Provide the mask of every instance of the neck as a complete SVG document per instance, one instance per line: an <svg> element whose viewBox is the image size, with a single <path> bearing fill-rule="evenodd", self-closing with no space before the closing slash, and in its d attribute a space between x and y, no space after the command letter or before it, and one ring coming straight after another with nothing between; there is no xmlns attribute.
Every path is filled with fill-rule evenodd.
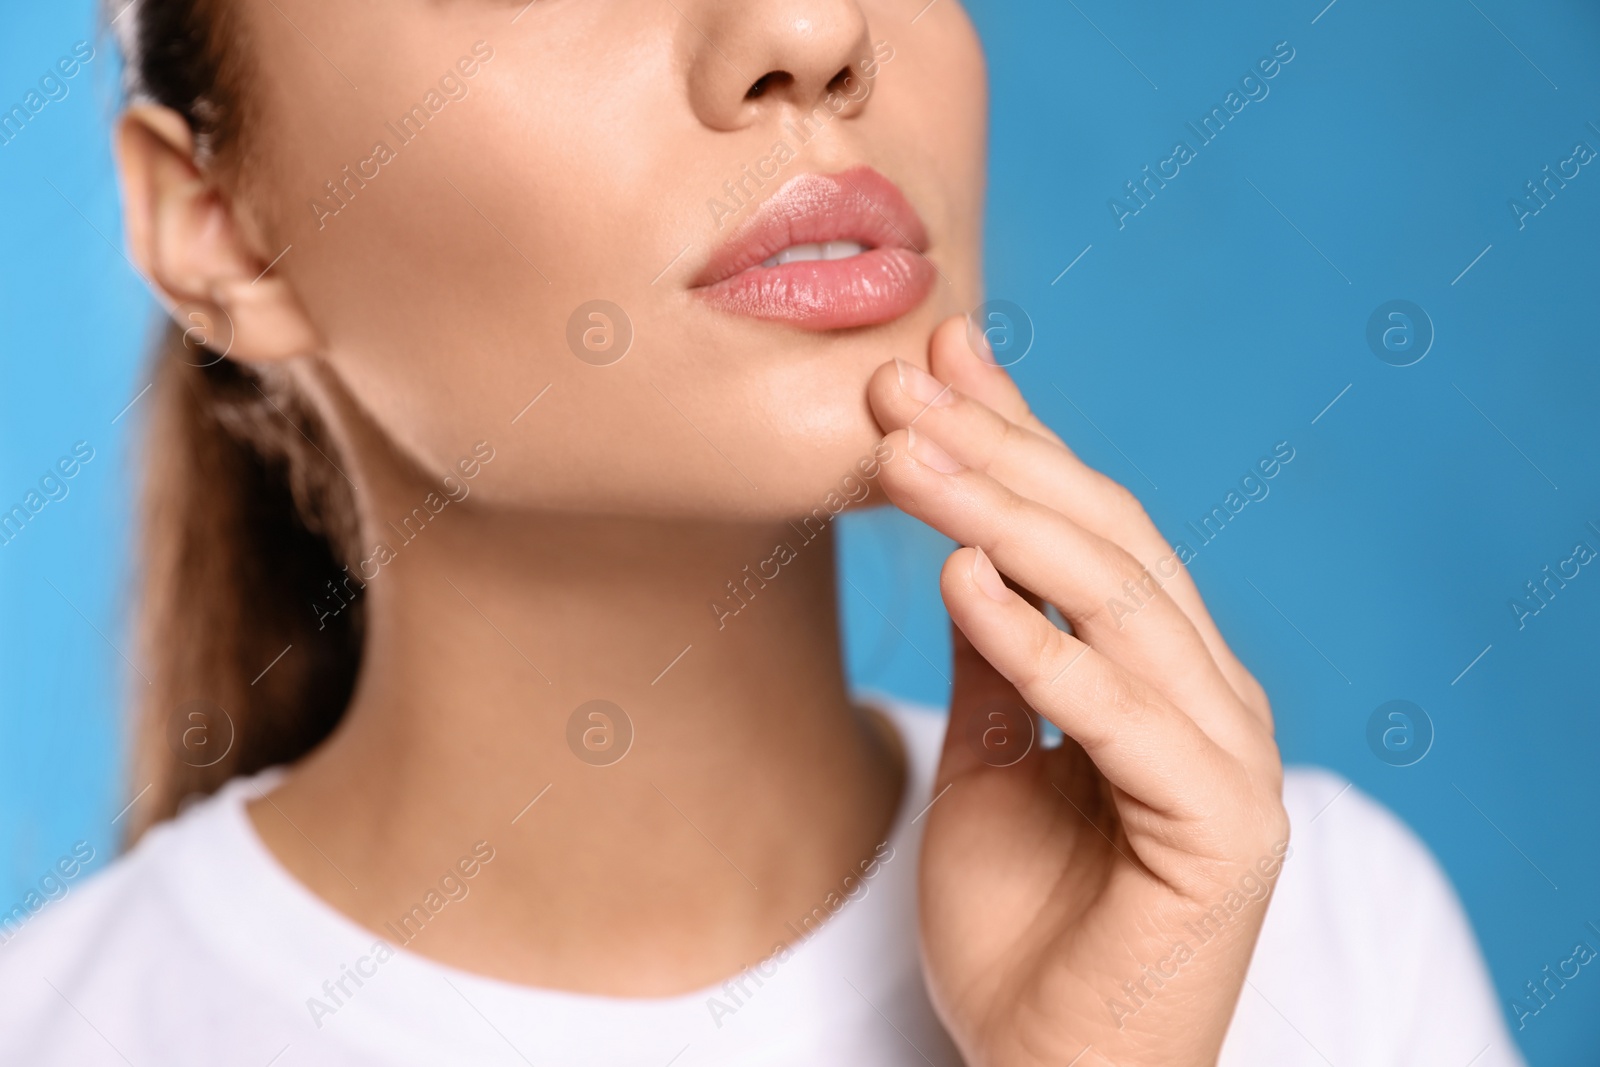
<svg viewBox="0 0 1600 1067"><path fill-rule="evenodd" d="M364 560L384 541L390 551L363 569L367 631L361 680L342 725L252 817L266 842L301 880L351 917L415 951L513 981L624 995L666 994L709 984L763 957L886 836L901 792L898 758L879 725L849 704L839 651L831 529L816 534L780 522L740 524L532 516L477 508L469 497L409 525L368 519ZM494 857L438 894L446 902L428 922L395 925L475 846Z"/></svg>

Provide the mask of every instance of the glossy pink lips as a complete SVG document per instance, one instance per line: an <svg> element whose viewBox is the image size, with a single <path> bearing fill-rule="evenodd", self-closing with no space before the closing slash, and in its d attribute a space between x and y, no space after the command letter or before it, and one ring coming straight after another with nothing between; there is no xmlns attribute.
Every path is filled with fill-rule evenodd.
<svg viewBox="0 0 1600 1067"><path fill-rule="evenodd" d="M693 282L694 291L707 301L728 312L821 331L875 325L896 319L923 302L937 273L924 254L928 240L923 222L895 184L872 168L861 166L832 175L806 174L794 177L756 208L755 214L716 252ZM845 258L815 259L764 266L788 247L851 241L865 250Z"/></svg>

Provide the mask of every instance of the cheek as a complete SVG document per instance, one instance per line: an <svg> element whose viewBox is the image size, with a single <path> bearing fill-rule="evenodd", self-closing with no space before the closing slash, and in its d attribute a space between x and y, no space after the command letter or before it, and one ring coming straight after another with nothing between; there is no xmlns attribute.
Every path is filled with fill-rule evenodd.
<svg viewBox="0 0 1600 1067"><path fill-rule="evenodd" d="M636 128L596 122L576 101L525 102L554 86L586 85L589 81L504 46L476 77L470 97L446 106L414 141L401 145L390 128L378 127L397 155L318 228L314 214L288 203L296 288L326 341L336 370L383 431L426 466L439 470L473 440L501 441L538 423L570 423L558 448L546 451L547 465L605 463L617 449L618 427L668 427L678 416L642 381L629 385L629 367L660 353L672 321L653 310L665 290L649 284L675 250L649 170L672 173L673 159L650 140L661 116L636 103L651 96L626 84L612 84L617 99L636 102L623 117ZM618 333L635 335L620 365L600 368L577 358L567 341L574 312L598 297L624 308ZM280 183L289 190L319 189L313 175L342 168L341 155L317 151L317 159ZM354 131L323 131L323 142L362 143ZM510 421L548 387L539 405ZM406 95L393 93L396 111L403 112Z"/></svg>
<svg viewBox="0 0 1600 1067"><path fill-rule="evenodd" d="M925 305L896 323L850 336L804 334L707 313L684 288L717 237L705 202L768 144L734 151L699 126L676 85L670 50L610 46L625 56L600 83L585 57L530 41L496 41L496 57L474 78L468 99L448 104L415 141L400 147L380 119L401 113L446 64L429 54L379 87L363 78L363 94L385 101L375 122L317 117L279 183L295 287L327 342L335 369L377 424L403 451L440 474L475 440L490 441L498 457L472 485L476 503L651 514L787 515L809 510L868 454L881 435L866 406L864 387L874 367L896 356L921 362L937 321L977 304L985 97L982 58L964 15L925 19L929 32L915 48L902 41L882 68L857 139L837 143L893 176L921 212L935 239L930 253L945 279ZM620 361L602 367L568 343L573 314L597 299L619 308L632 339ZM319 228L306 203L345 167L371 156L374 136L388 139L397 156ZM789 170L827 168L827 158L800 157Z"/></svg>

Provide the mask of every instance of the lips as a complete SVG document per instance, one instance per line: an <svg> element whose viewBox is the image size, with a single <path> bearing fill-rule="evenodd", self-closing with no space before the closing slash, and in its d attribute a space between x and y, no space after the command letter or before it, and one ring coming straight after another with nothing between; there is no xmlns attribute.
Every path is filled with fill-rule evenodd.
<svg viewBox="0 0 1600 1067"><path fill-rule="evenodd" d="M804 173L783 184L714 254L692 284L694 294L725 312L821 331L876 325L896 319L919 305L930 291L937 272L924 255L928 242L925 225L895 184L872 168L863 166L830 175Z"/></svg>

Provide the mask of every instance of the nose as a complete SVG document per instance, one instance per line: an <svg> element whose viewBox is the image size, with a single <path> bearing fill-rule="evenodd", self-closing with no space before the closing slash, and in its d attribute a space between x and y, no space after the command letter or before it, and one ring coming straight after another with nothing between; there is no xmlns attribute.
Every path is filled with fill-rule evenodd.
<svg viewBox="0 0 1600 1067"><path fill-rule="evenodd" d="M874 72L866 15L854 0L677 0L676 6L685 21L691 56L689 67L691 103L700 121L717 130L735 130L757 123L765 114L788 107L808 112L825 105L833 118L856 115L864 108L872 80L863 72Z"/></svg>

